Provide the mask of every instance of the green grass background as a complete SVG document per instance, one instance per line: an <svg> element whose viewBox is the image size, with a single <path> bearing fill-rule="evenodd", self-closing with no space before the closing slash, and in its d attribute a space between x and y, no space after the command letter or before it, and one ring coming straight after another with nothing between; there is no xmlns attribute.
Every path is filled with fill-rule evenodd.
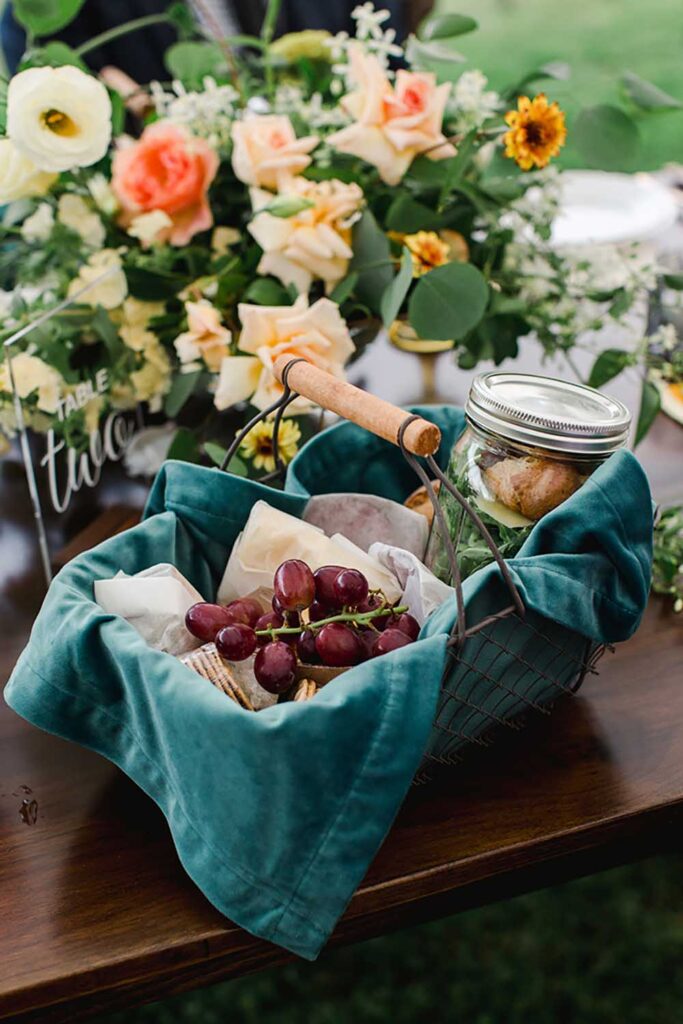
<svg viewBox="0 0 683 1024"><path fill-rule="evenodd" d="M421 1022L464 1024L680 1024L683 1020L683 858L655 859L328 954L314 965L300 963L102 1019L109 1024L171 1024L347 1024L415 1024ZM618 99L617 78L627 68L683 99L683 0L448 0L439 7L473 15L481 23L479 32L462 38L461 49L471 66L483 68L496 88L515 81L524 70L551 60L567 60L573 67L569 83L547 83L547 92L567 110L571 138L571 118L581 106ZM652 117L642 124L641 168L656 168L668 161L683 161L683 113ZM569 144L563 160L568 166L581 163Z"/></svg>

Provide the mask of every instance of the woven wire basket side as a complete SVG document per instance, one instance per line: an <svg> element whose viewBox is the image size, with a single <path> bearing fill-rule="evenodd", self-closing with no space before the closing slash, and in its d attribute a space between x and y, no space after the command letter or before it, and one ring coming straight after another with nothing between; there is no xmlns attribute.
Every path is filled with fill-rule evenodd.
<svg viewBox="0 0 683 1024"><path fill-rule="evenodd" d="M477 512L442 471L432 455L419 459L405 447L406 428L420 416L406 414L394 440L431 499L451 570L456 610L436 715L416 781L428 780L436 766L458 764L467 746L489 747L494 733L503 729L518 731L530 714L548 715L557 698L576 693L587 674L596 674L596 664L605 648L525 606L508 565ZM451 537L433 484L436 479L462 509L461 525L467 516L478 530L496 564L510 603L475 623L468 622L455 540ZM278 447L278 432L285 410L299 395L288 384L289 370L304 359L294 357L282 371L283 394L277 401L254 417L234 439L221 467L225 470L244 437L256 424L272 415L275 471L261 479L265 484L285 474Z"/></svg>

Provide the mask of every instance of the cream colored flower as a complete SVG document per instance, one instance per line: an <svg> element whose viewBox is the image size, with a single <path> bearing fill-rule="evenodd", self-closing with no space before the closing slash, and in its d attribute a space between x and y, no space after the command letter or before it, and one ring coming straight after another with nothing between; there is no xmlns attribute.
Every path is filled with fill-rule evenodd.
<svg viewBox="0 0 683 1024"><path fill-rule="evenodd" d="M222 325L219 312L211 303L205 300L195 302L189 301L185 303L188 320L188 331L181 333L173 342L182 365L189 364L202 359L210 371L219 372L223 360L229 353L229 347L232 336L230 330Z"/></svg>
<svg viewBox="0 0 683 1024"><path fill-rule="evenodd" d="M353 252L350 246L352 220L358 213L363 200L362 189L356 184L345 184L335 179L315 183L299 176L291 180L286 193L313 203L310 207L288 218L277 217L267 212L257 213L247 228L264 252L258 267L258 273L274 275L286 285L293 284L299 293L307 293L314 279L324 280L328 292L346 275ZM268 205L272 198L271 194L259 189L251 189L252 207L257 210Z"/></svg>
<svg viewBox="0 0 683 1024"><path fill-rule="evenodd" d="M94 433L98 429L100 420L104 406L104 400L103 396L97 396L89 401L84 407L84 421L85 429L88 434Z"/></svg>
<svg viewBox="0 0 683 1024"><path fill-rule="evenodd" d="M220 410L248 399L259 409L264 409L283 393L282 386L272 374L273 362L283 353L299 356L340 378L344 377L344 366L355 349L348 328L335 303L323 297L309 307L307 297L301 295L292 307L274 307L240 304L237 311L243 328L237 347L247 355L228 355L222 362L214 403ZM313 404L300 397L287 409L290 414L306 411Z"/></svg>
<svg viewBox="0 0 683 1024"><path fill-rule="evenodd" d="M33 161L27 158L15 145L9 138L2 138L0 142L0 204L5 204L20 199L44 195L57 178L56 174L48 173L38 168Z"/></svg>
<svg viewBox="0 0 683 1024"><path fill-rule="evenodd" d="M134 351L142 351L148 346L156 341L156 336L148 327L150 320L164 312L164 304L160 302L150 302L137 299L129 296L124 301L120 314L115 314L119 326L118 330L119 335L126 346Z"/></svg>
<svg viewBox="0 0 683 1024"><path fill-rule="evenodd" d="M51 234L54 224L54 213L52 207L47 203L41 203L31 215L24 220L21 229L22 238L29 243L40 241L45 241Z"/></svg>
<svg viewBox="0 0 683 1024"><path fill-rule="evenodd" d="M143 247L147 248L155 244L161 244L169 239L173 226L173 222L170 216L162 210L154 210L138 215L132 219L126 230L129 235L139 240Z"/></svg>
<svg viewBox="0 0 683 1024"><path fill-rule="evenodd" d="M130 374L130 379L136 400L140 402L148 402L150 411L155 412L161 409L163 396L168 392L171 382L171 361L166 351L156 337L152 336L153 340L148 343L143 352L144 361L141 367Z"/></svg>
<svg viewBox="0 0 683 1024"><path fill-rule="evenodd" d="M121 305L127 294L127 283L118 251L111 249L103 249L92 254L86 263L81 266L78 277L71 281L67 293L70 298L87 285L92 285L77 301L81 304L93 306L100 305L109 311ZM99 283L94 283L100 279Z"/></svg>
<svg viewBox="0 0 683 1024"><path fill-rule="evenodd" d="M105 236L105 227L100 217L88 204L82 197L74 193L66 193L59 197L57 218L59 222L79 235L86 244L93 248L99 248L104 244Z"/></svg>
<svg viewBox="0 0 683 1024"><path fill-rule="evenodd" d="M341 107L354 119L353 123L328 137L329 144L339 151L357 156L376 166L383 181L390 185L398 185L416 155L423 154L435 161L454 156L456 151L442 133L443 113L451 86L447 83L437 86L433 73L399 70L393 87L376 56L367 53L362 46L355 44L349 47L351 74L357 89L341 99Z"/></svg>
<svg viewBox="0 0 683 1024"><path fill-rule="evenodd" d="M234 121L232 129L233 152L232 163L234 172L238 179L246 184L276 190L283 188L293 176L302 172L310 163L309 154L319 142L316 136L308 136L297 139L290 119L284 115L251 115L240 121Z"/></svg>
<svg viewBox="0 0 683 1024"><path fill-rule="evenodd" d="M59 67L38 67L25 70L10 79L7 97L7 134L20 151L42 170L57 172L93 165L105 155L111 138L111 102L105 86L97 79L74 66L68 65Z"/></svg>
<svg viewBox="0 0 683 1024"><path fill-rule="evenodd" d="M53 414L57 412L60 394L65 383L59 372L36 356L21 351L12 357L12 368L18 396L22 401L37 391L37 408L43 412ZM9 367L5 361L0 367L0 391L11 394L12 390Z"/></svg>
<svg viewBox="0 0 683 1024"><path fill-rule="evenodd" d="M211 248L213 253L217 256L225 255L233 245L236 245L242 237L240 231L235 228L227 226L219 226L214 229L211 239Z"/></svg>
<svg viewBox="0 0 683 1024"><path fill-rule="evenodd" d="M91 176L87 182L87 186L96 205L103 213L111 216L118 210L118 202L109 182L103 174L98 173Z"/></svg>

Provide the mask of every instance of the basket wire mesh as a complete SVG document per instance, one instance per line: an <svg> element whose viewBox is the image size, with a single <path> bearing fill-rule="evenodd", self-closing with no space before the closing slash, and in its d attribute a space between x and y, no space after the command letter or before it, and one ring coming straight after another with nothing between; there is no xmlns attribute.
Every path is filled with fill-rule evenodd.
<svg viewBox="0 0 683 1024"><path fill-rule="evenodd" d="M434 518L446 549L455 596L456 616L449 641L436 715L416 781L428 780L436 768L460 763L467 747L489 747L497 730L519 731L532 714L548 716L557 697L575 694L588 674L597 674L596 665L606 648L525 606L509 567L475 509L447 477L431 455L419 459L405 447L404 436L409 423L422 418L406 414L395 442L422 484L434 509ZM510 598L510 604L474 623L468 623L461 576L456 553L458 538L452 539L433 483L438 480L461 507L460 530L467 516L474 524L491 552ZM259 423L273 416L273 453L276 469L259 479L266 484L284 476L285 467L278 448L278 432L286 409L299 395L288 384L289 371L296 363L307 361L296 357L289 362L282 373L283 393L279 399L253 417L232 441L220 468L225 471L246 435Z"/></svg>

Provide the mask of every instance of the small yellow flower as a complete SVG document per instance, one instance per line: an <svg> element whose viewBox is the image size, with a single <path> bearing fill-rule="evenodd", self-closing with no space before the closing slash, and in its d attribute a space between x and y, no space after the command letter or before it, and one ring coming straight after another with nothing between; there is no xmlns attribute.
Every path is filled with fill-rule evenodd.
<svg viewBox="0 0 683 1024"><path fill-rule="evenodd" d="M247 435L240 445L240 450L245 457L252 462L255 469L262 469L268 472L273 472L275 468L275 461L273 443L273 421L258 423ZM286 466L296 455L301 434L299 426L291 420L283 420L280 424L278 436L278 446L280 457Z"/></svg>
<svg viewBox="0 0 683 1024"><path fill-rule="evenodd" d="M404 244L410 251L413 262L413 277L420 277L436 267L446 264L450 258L450 246L434 232L420 231L415 234L409 234L404 237Z"/></svg>
<svg viewBox="0 0 683 1024"><path fill-rule="evenodd" d="M564 115L556 102L548 103L547 98L542 92L532 100L524 96L518 97L518 109L506 112L505 118L510 130L504 134L505 156L514 159L522 170L529 170L533 167L542 168L548 164L551 158L557 156L566 140L566 128Z"/></svg>

